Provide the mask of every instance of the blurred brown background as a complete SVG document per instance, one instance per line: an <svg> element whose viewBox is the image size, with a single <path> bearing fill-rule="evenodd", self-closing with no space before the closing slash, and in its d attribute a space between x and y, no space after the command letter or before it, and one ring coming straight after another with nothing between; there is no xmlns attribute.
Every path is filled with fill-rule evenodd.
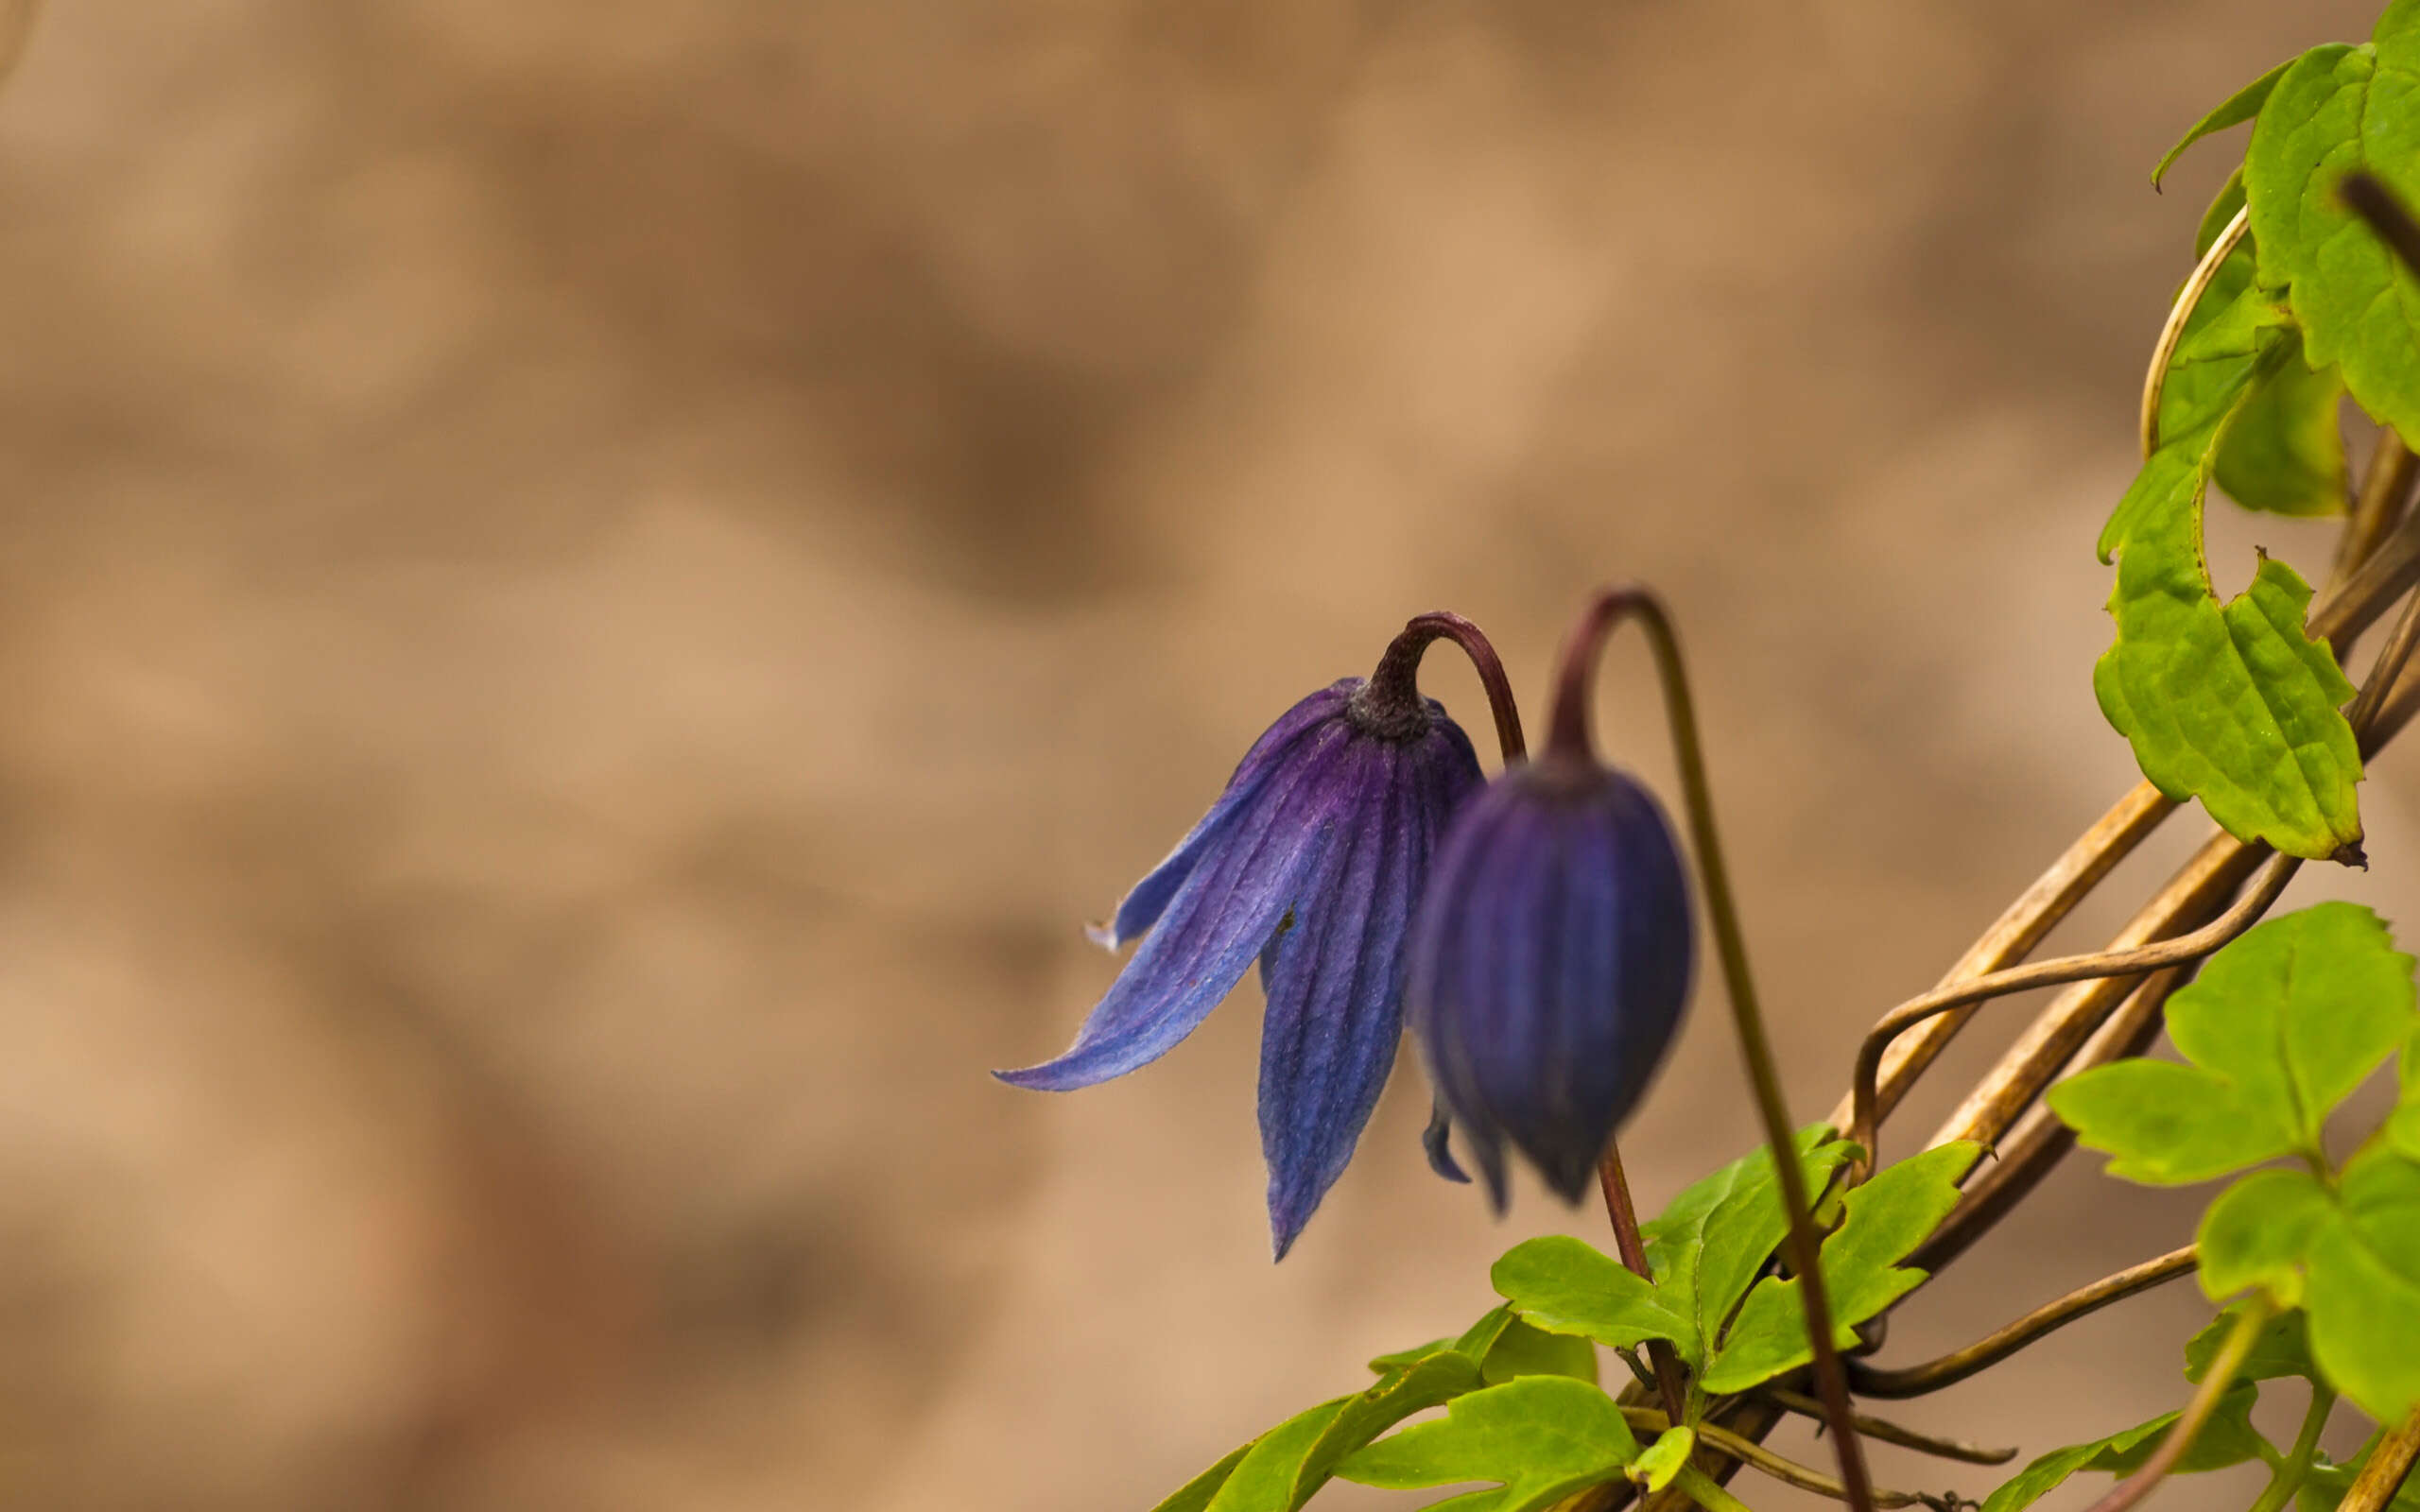
<svg viewBox="0 0 2420 1512"><path fill-rule="evenodd" d="M983 1074L1055 1052L1115 969L1078 936L1202 808L1250 738L1303 691L1367 666L1407 614L1453 606L1492 628L1530 695L1575 596L1615 576L1662 584L1692 637L1737 866L1800 1114L1832 1104L1858 1026L1934 974L2134 774L2089 694L2107 584L2089 542L2129 476L2139 367L2236 136L2196 153L2154 198L2150 162L2203 109L2300 46L2367 33L2369 3L1945 6L1923 0L769 4L56 0L0 115L0 1474L9 1508L1138 1509L1275 1417L1355 1384L1367 1355L1459 1329L1486 1305L1485 1261L1520 1233L1600 1226L1526 1191L1504 1228L1419 1160L1426 1091L1409 1064L1295 1257L1269 1264L1253 1103L1256 988L1146 1074L1070 1098L1012 1092ZM2187 1283L2129 1304L1907 1416L2036 1451L2174 1404L2177 1343L2208 1314ZM2033 1229L1973 1255L1902 1314L1893 1357L1957 1345L2064 1288L2182 1242L2202 1195L2121 1189L2080 1159L2030 1209ZM1754 1140L1713 992L1628 1141L1645 1205ZM2409 752L2367 787L2373 871L2304 883L2401 913L2420 885ZM1651 775L1667 769L1634 652L1609 678L1608 739ZM2022 1012L1989 1016L1886 1141L1910 1150ZM2325 527L2226 520L2213 559L2231 588L2258 542L2324 563ZM2062 942L2108 924L2203 829L2187 815ZM1884 1452L1883 1478L1927 1488L1994 1482ZM1440 654L1428 685L1483 727L1470 676Z"/></svg>

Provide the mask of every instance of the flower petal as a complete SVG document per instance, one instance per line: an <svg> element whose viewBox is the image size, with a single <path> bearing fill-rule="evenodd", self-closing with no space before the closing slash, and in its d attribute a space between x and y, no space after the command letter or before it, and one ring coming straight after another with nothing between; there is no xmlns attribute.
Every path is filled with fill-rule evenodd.
<svg viewBox="0 0 2420 1512"><path fill-rule="evenodd" d="M1401 941L1409 924L1417 868L1418 804L1403 784L1425 780L1400 746L1364 741L1357 752L1364 761L1337 820L1342 832L1297 908L1296 928L1273 941L1262 958L1268 1003L1263 1030L1259 1102L1263 1147L1270 1170L1269 1201L1275 1254L1281 1260L1320 1201L1344 1170L1391 1072L1401 1031Z"/></svg>
<svg viewBox="0 0 2420 1512"><path fill-rule="evenodd" d="M1067 1053L1040 1066L994 1074L1010 1084L1036 1090L1067 1091L1097 1084L1148 1064L1182 1041L1234 988L1296 899L1302 875L1325 847L1324 811L1333 801L1335 768L1353 743L1341 721L1322 726L1237 816L1217 843L1206 848L1167 905L1164 916L1087 1019Z"/></svg>
<svg viewBox="0 0 2420 1512"><path fill-rule="evenodd" d="M1144 934L1158 921L1181 886L1241 813L1249 809L1273 773L1280 772L1303 740L1340 713L1362 679L1347 679L1305 697L1285 713L1252 746L1209 810L1166 858L1129 891L1107 925L1089 925L1086 932L1095 942L1111 951Z"/></svg>

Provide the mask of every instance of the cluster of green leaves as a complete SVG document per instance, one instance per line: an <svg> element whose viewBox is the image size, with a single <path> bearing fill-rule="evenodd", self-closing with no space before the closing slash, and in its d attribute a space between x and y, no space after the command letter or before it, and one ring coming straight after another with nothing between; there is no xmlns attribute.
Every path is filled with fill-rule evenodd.
<svg viewBox="0 0 2420 1512"><path fill-rule="evenodd" d="M1498 1260L1491 1280L1521 1317L1541 1329L1580 1335L1619 1350L1653 1340L1669 1342L1689 1377L1692 1421L1712 1397L1735 1394L1805 1366L1813 1358L1797 1281L1759 1271L1786 1235L1787 1224L1770 1155L1761 1151L1686 1188L1658 1218L1641 1226L1652 1283L1579 1240L1555 1235L1526 1242ZM1840 1348L1855 1345L1854 1326L1881 1313L1923 1280L1923 1272L1899 1264L1956 1205L1958 1181L1975 1160L1979 1147L1959 1141L1891 1166L1841 1199L1844 1216L1821 1248ZM1800 1136L1809 1191L1821 1191L1857 1148L1818 1129Z"/></svg>
<svg viewBox="0 0 2420 1512"><path fill-rule="evenodd" d="M2138 1058L2087 1071L2050 1089L2049 1105L2086 1146L2111 1154L2110 1174L2145 1184L2178 1185L2236 1177L2205 1211L2197 1236L2201 1285L2215 1301L2252 1292L2273 1308L2307 1318L2310 1357L2321 1380L2378 1419L2397 1422L2420 1404L2420 1064L2411 957L2396 952L2384 925L2365 907L2332 902L2262 923L2210 958L2198 980L2169 1000L2167 1025L2185 1064ZM2352 1091L2398 1052L2402 1092L2397 1111L2340 1165L2329 1157L2326 1122Z"/></svg>
<svg viewBox="0 0 2420 1512"><path fill-rule="evenodd" d="M1559 1236L1525 1241L1497 1261L1491 1279L1505 1301L1459 1336L1372 1360L1376 1383L1291 1418L1220 1461L1163 1503L1158 1512L1294 1512L1332 1476L1387 1488L1493 1482L1497 1487L1439 1503L1460 1512L1529 1512L1589 1486L1626 1476L1656 1489L1685 1469L1699 1424L1714 1401L1791 1373L1811 1360L1798 1282L1772 1271L1788 1225L1771 1156L1760 1150L1691 1185L1642 1229L1655 1280L1650 1283L1583 1241ZM1883 1170L1863 1187L1827 1198L1822 1215L1839 1224L1820 1251L1843 1348L1854 1341L1854 1326L1880 1313L1924 1279L1903 1263L1955 1204L1956 1183L1978 1156L1974 1144L1943 1145ZM1631 1352L1651 1339L1671 1344L1689 1378L1685 1422L1667 1425L1657 1408L1624 1408L1597 1384L1598 1344ZM1819 1126L1799 1136L1800 1158L1811 1190L1823 1191L1858 1150ZM1414 1415L1443 1404L1446 1416L1378 1436ZM1659 1428L1655 1442L1642 1447L1633 1430L1632 1415Z"/></svg>
<svg viewBox="0 0 2420 1512"><path fill-rule="evenodd" d="M2185 147L2220 129L2253 122L2246 156L2204 216L2198 250L2210 254L2240 214L2247 222L2190 312L2163 376L2152 451L2100 535L2100 553L2119 565L2110 605L2118 638L2095 669L2095 691L2111 724L2129 738L2145 775L2172 799L2200 798L2214 819L2237 836L2312 858L2358 856L2362 833L2355 788L2363 774L2355 737L2340 708L2353 694L2329 647L2304 630L2310 588L2289 565L2263 558L2247 591L2221 605L2210 582L2202 541L2203 499L2212 477L2241 506L2286 514L2335 513L2345 505L2344 456L2336 414L2344 394L2405 437L2420 434L2420 284L2336 198L2344 172L2365 168L2409 198L2420 185L2420 0L2394 0L2365 44L2320 46L2247 86L2196 125L2154 170L2154 183Z"/></svg>

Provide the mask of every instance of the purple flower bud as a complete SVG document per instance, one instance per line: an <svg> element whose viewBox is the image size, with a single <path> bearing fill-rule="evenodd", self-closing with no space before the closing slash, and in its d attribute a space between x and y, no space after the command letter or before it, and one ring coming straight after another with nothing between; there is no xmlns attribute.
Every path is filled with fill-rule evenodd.
<svg viewBox="0 0 2420 1512"><path fill-rule="evenodd" d="M1449 830L1410 936L1408 990L1411 1019L1445 1113L1461 1127L1499 1212L1507 1198L1503 1144L1508 1138L1566 1200L1579 1201L1617 1126L1637 1103L1675 1036L1690 986L1695 942L1687 880L1668 820L1654 799L1634 781L1579 753L1552 748L1534 763L1512 766L1462 809ZM1443 1147L1443 1128L1431 1128L1431 1150Z"/></svg>
<svg viewBox="0 0 2420 1512"><path fill-rule="evenodd" d="M1435 701L1420 697L1410 677L1421 646L1435 635L1408 632L1372 679L1346 679L1300 701L1253 745L1207 815L1159 867L1138 883L1095 937L1110 949L1140 935L1143 942L1063 1056L1041 1066L994 1074L1019 1087L1060 1091L1093 1085L1139 1068L1173 1048L1230 992L1257 955L1266 995L1258 1105L1274 1246L1280 1259L1347 1163L1392 1068L1402 1027L1404 940L1447 818L1483 781L1469 739Z"/></svg>

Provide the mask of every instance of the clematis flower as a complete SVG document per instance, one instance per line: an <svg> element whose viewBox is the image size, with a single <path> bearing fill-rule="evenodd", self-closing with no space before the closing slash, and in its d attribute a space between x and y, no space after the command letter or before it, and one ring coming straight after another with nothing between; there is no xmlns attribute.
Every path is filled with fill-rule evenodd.
<svg viewBox="0 0 2420 1512"><path fill-rule="evenodd" d="M1062 1091L1101 1083L1157 1059L1192 1032L1258 958L1266 998L1258 1104L1274 1250L1280 1260L1347 1163L1392 1066L1402 1026L1404 940L1446 821L1483 780L1470 741L1440 704L1418 694L1414 674L1422 649L1439 635L1477 634L1456 616L1427 615L1408 626L1369 679L1345 679L1301 700L1253 745L1215 804L1164 862L1135 885L1094 938L1111 950L1140 936L1141 944L1062 1057L1028 1069L994 1073L1016 1087ZM1509 696L1497 704L1499 726L1511 715Z"/></svg>
<svg viewBox="0 0 2420 1512"><path fill-rule="evenodd" d="M1410 936L1408 983L1410 1021L1439 1095L1439 1118L1429 1133L1432 1151L1443 1149L1447 1120L1461 1128L1499 1213L1507 1201L1504 1144L1509 1141L1568 1202L1581 1199L1618 1125L1639 1101L1676 1034L1692 981L1694 936L1688 883L1667 816L1652 796L1630 776L1597 763L1587 738L1583 679L1594 642L1569 652L1549 746L1534 763L1512 765L1465 806L1449 830Z"/></svg>

